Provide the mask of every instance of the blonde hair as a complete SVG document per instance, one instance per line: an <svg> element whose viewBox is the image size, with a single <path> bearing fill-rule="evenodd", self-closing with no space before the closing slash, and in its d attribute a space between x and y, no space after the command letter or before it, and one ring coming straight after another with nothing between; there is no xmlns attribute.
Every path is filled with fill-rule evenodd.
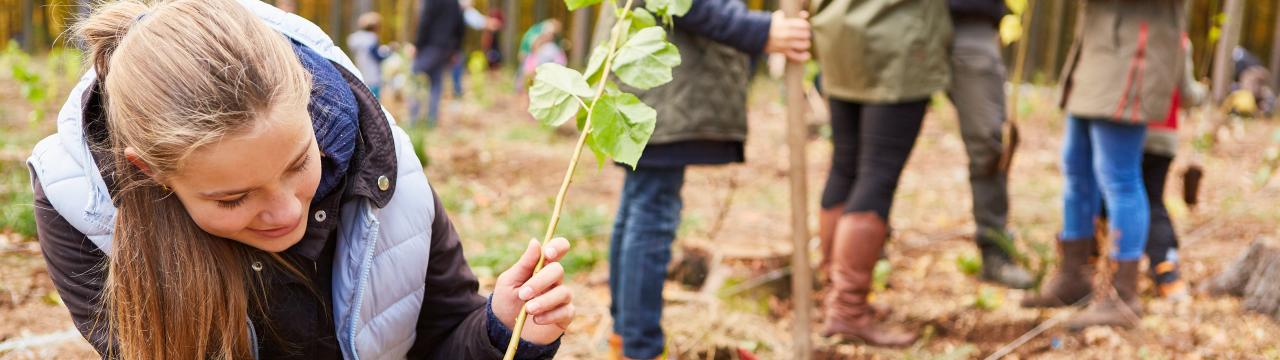
<svg viewBox="0 0 1280 360"><path fill-rule="evenodd" d="M366 31L377 32L379 24L380 25L383 18L376 12L367 12L357 17L357 28Z"/></svg>
<svg viewBox="0 0 1280 360"><path fill-rule="evenodd" d="M198 227L177 198L162 184L165 178L181 170L190 154L224 137L248 131L276 106L306 106L312 82L287 40L233 0L182 0L152 3L130 0L102 4L73 30L86 45L102 91L113 163L103 171L112 176L118 187L113 199L118 207L104 300L106 323L114 340L110 356L128 359L248 358L256 345L249 342L247 319L251 301L264 301L252 289L247 261L268 256L232 240L214 237ZM150 170L150 175L132 165L123 153L129 147Z"/></svg>

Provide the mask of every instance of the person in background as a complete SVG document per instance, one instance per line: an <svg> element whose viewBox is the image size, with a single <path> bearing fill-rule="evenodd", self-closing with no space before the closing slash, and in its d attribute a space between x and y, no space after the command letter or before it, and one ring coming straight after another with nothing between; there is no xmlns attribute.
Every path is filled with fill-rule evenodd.
<svg viewBox="0 0 1280 360"><path fill-rule="evenodd" d="M1185 66L1181 45L1183 1L1115 1L1093 0L1082 3L1078 19L1078 32L1062 76L1061 105L1067 114L1062 156L1065 179L1063 199L1063 228L1058 240L1060 256L1054 277L1035 294L1022 299L1023 307L1063 307L1087 300L1090 305L1067 322L1068 329L1077 330L1096 325L1133 327L1141 320L1142 308L1137 289L1140 263L1150 232L1151 212L1143 179L1143 150L1149 123L1166 120ZM1095 267L1092 254L1097 250L1095 219L1100 216L1103 202L1109 211L1108 232L1113 248L1109 251L1111 260L1093 284Z"/></svg>
<svg viewBox="0 0 1280 360"><path fill-rule="evenodd" d="M1224 101L1228 103L1230 111L1242 115L1263 117L1268 116L1274 111L1276 94L1269 84L1271 77L1271 72L1266 68L1258 57L1243 47L1238 46L1233 49L1232 55L1234 64L1233 81L1231 88L1232 93Z"/></svg>
<svg viewBox="0 0 1280 360"><path fill-rule="evenodd" d="M463 17L465 25L474 30L489 32L496 30L499 25L498 20L486 16L473 7L473 0L460 0L460 5L463 10ZM454 95L456 97L461 98L463 94L463 90L462 79L466 69L467 57L465 54L461 53L453 57L452 76L452 80Z"/></svg>
<svg viewBox="0 0 1280 360"><path fill-rule="evenodd" d="M506 24L505 14L500 9L495 8L490 11L490 18L493 22L493 26L482 33L481 42L481 48L484 52L488 64L488 68L492 71L500 68L504 59L501 49L501 30Z"/></svg>
<svg viewBox="0 0 1280 360"><path fill-rule="evenodd" d="M969 176L972 198L972 215L977 226L974 238L980 251L982 260L981 278L1012 288L1025 289L1034 285L1035 280L1032 275L1015 263L1005 246L1013 246L1015 237L1007 229L1009 204L1008 191L1008 172L998 166L1003 148L1003 127L1006 119L1005 92L1006 73L1001 55L997 29L1000 20L1007 11L1003 0L950 0L949 5L954 31L950 52L952 80L947 92L956 110L962 137L969 160ZM839 208L826 210L823 223L830 227L838 213Z"/></svg>
<svg viewBox="0 0 1280 360"><path fill-rule="evenodd" d="M457 0L426 0L420 16L414 45L415 53L412 67L414 74L424 74L429 82L428 110L425 116L428 126L434 126L438 123L439 107L442 94L445 69L451 64L454 58L460 52L465 28L462 8ZM422 103L420 96L412 96L409 103L410 113L409 124L413 124L422 119L421 107Z"/></svg>
<svg viewBox="0 0 1280 360"><path fill-rule="evenodd" d="M382 85L382 73L381 64L391 53L390 47L381 44L377 33L381 23L381 16L375 12L369 12L357 17L357 25L359 30L349 35L347 39L348 50L354 57L354 61L362 76L365 83L375 96L379 96Z"/></svg>
<svg viewBox="0 0 1280 360"><path fill-rule="evenodd" d="M786 54L793 62L809 59L809 25L805 17L788 18L779 13L751 11L739 0L695 0L685 16L673 18L674 24L664 24L668 29L668 38L679 50L683 62L673 70L673 81L664 85L636 93L642 102L653 105L658 114L654 132L634 171L627 169L610 243L609 262L610 313L614 320L609 359L644 359L667 358L669 348L661 325L664 285L683 204L681 194L686 168L695 165L715 165L743 162L747 125L748 58L765 52Z"/></svg>
<svg viewBox="0 0 1280 360"><path fill-rule="evenodd" d="M554 43L561 23L555 19L548 19L534 24L523 34L517 52L518 67L516 73L516 88L518 93L523 93L533 78L531 69L542 63L537 60L530 62L530 57L534 56L534 51L538 49L541 45L551 43L552 48L548 49L542 54L542 62L554 61L556 52L563 53L558 44ZM528 66L532 63L532 67Z"/></svg>
<svg viewBox="0 0 1280 360"><path fill-rule="evenodd" d="M889 234L888 220L901 173L919 135L930 96L946 89L951 76L947 54L952 35L947 3L934 0L878 0L870 1L835 0L810 4L816 11L813 20L815 47L822 73L822 88L829 99L833 149L831 169L820 199L827 226L821 229L830 240L822 250L831 284L826 292L823 336L837 336L875 346L900 347L910 345L919 336L915 333L882 323L870 302L874 268L883 253Z"/></svg>
<svg viewBox="0 0 1280 360"><path fill-rule="evenodd" d="M296 0L279 0L275 2L276 7L285 12L290 13L296 13Z"/></svg>
<svg viewBox="0 0 1280 360"><path fill-rule="evenodd" d="M524 80L526 84L534 79L536 67L545 63L554 63L562 65L567 65L567 56L561 47L557 40L559 35L560 23L555 20L548 20L550 21L542 26L538 35L533 41L530 46L530 51L524 58L521 67L521 73L525 76Z"/></svg>
<svg viewBox="0 0 1280 360"><path fill-rule="evenodd" d="M1145 250L1150 266L1148 273L1156 286L1157 296L1173 299L1185 299L1188 295L1188 290L1178 271L1178 239L1164 202L1164 191L1167 177L1178 147L1179 109L1190 108L1201 104L1207 96L1205 86L1196 82L1194 78L1190 46L1190 40L1183 34L1182 42L1185 62L1184 71L1179 82L1179 88L1175 89L1168 116L1161 122L1152 122L1148 127L1148 134L1143 150L1142 173L1151 215L1149 235Z"/></svg>

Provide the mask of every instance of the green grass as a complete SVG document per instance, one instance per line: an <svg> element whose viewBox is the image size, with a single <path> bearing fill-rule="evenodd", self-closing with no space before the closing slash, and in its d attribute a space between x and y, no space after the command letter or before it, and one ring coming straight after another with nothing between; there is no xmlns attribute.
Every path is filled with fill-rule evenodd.
<svg viewBox="0 0 1280 360"><path fill-rule="evenodd" d="M0 233L14 233L31 240L36 236L36 230L33 201L27 168L24 162L27 152L42 138L55 130L54 117L58 104L81 73L81 54L78 50L58 48L41 57L33 57L21 51L12 41L9 47L0 51L0 85L16 89L17 109L27 108L27 114L18 113L12 103L0 104L0 152Z"/></svg>
<svg viewBox="0 0 1280 360"><path fill-rule="evenodd" d="M4 162L0 175L0 232L12 232L32 240L36 235L36 230L33 200L27 171L21 171L26 168L20 163L10 162Z"/></svg>
<svg viewBox="0 0 1280 360"><path fill-rule="evenodd" d="M479 251L473 251L468 254L468 262L478 273L495 275L510 267L520 256L527 246L527 238L540 238L550 217L550 204L543 209L532 210L516 209L504 214L500 214L498 223L488 226L472 229L469 240L483 245ZM569 254L560 261L569 275L590 271L595 265L604 261L607 256L607 238L612 218L603 207L592 206L574 207L570 205L562 216L556 235L570 240L573 247Z"/></svg>

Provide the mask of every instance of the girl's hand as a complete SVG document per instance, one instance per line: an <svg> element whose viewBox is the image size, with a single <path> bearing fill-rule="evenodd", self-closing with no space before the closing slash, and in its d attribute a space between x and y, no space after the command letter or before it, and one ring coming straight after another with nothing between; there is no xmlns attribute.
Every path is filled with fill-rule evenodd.
<svg viewBox="0 0 1280 360"><path fill-rule="evenodd" d="M575 316L575 311L572 301L573 294L569 288L563 285L564 269L558 261L566 254L570 247L569 242L561 237L552 240L545 246L540 246L538 241L532 240L519 261L496 279L492 302L492 311L509 330L514 327L515 320L521 307L527 305L528 318L525 324L521 338L535 344L544 345L552 343L562 335ZM545 258L544 266L536 275L532 272L538 261L540 251Z"/></svg>

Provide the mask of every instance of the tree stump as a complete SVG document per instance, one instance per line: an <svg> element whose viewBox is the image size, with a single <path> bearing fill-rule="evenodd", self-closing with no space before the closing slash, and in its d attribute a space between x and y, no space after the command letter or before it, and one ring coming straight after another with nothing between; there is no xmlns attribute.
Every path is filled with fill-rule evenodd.
<svg viewBox="0 0 1280 360"><path fill-rule="evenodd" d="M1230 295L1242 297L1245 308L1280 320L1280 242L1269 238L1261 238L1253 242L1246 251L1222 272L1204 286L1204 292L1215 295Z"/></svg>

